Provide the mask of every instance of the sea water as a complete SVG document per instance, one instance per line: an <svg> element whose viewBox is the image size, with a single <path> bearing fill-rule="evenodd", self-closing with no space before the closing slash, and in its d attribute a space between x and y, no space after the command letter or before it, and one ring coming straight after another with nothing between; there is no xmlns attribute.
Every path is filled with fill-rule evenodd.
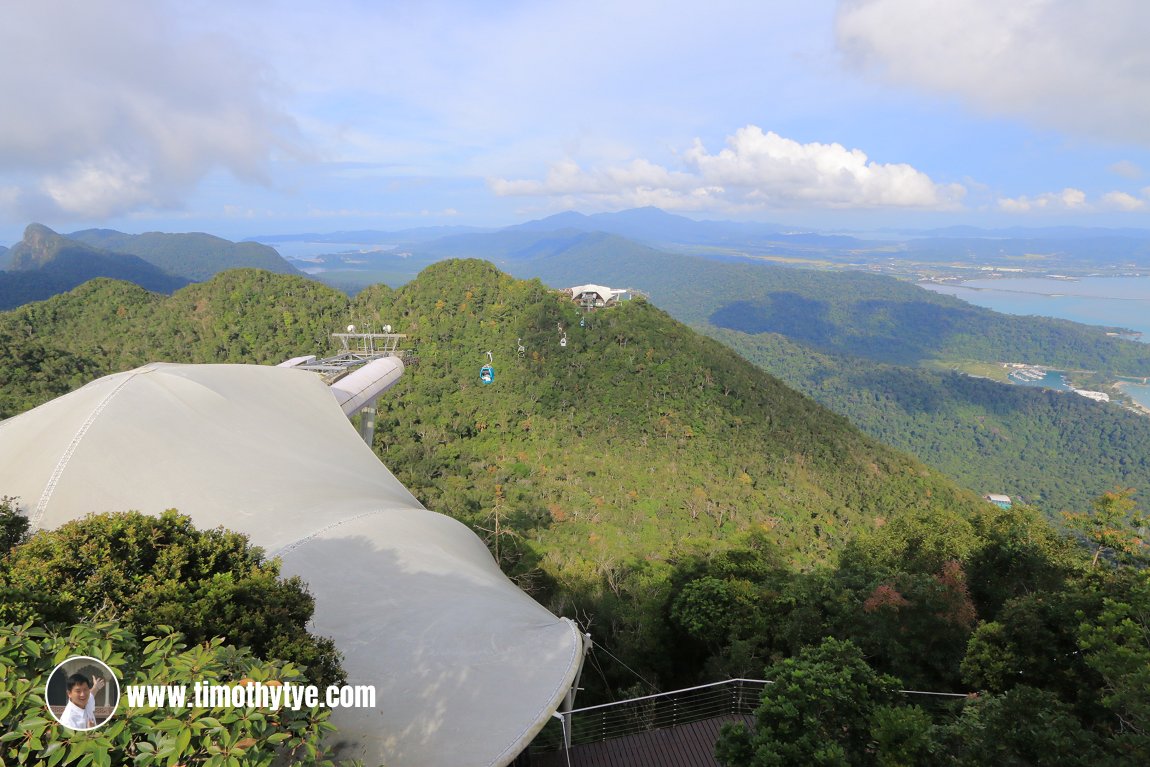
<svg viewBox="0 0 1150 767"><path fill-rule="evenodd" d="M1052 370L1044 370L1045 374L1042 378L1030 380L1014 376L1010 376L1010 382L1017 385L1064 390L1071 390L1073 387L1069 384L1064 371Z"/></svg>
<svg viewBox="0 0 1150 767"><path fill-rule="evenodd" d="M924 288L960 298L970 303L1004 313L1018 315L1036 315L1065 319L1087 324L1121 328L1141 333L1140 341L1150 344L1150 276L1128 276L1124 277L1088 277L1076 279L1064 279L1031 277L980 279L954 284L919 283ZM1130 397L1150 409L1150 384L1126 382L1122 388ZM1034 383L1058 388L1058 378Z"/></svg>
<svg viewBox="0 0 1150 767"><path fill-rule="evenodd" d="M1122 389L1129 397L1143 406L1150 409L1150 385L1127 383L1123 383Z"/></svg>
<svg viewBox="0 0 1150 767"><path fill-rule="evenodd" d="M1150 276L1125 277L1086 277L1078 279L1065 279L1026 277L969 280L960 284L919 283L921 287L937 292L952 295L979 306L1014 315L1036 315L1066 319L1086 324L1123 328L1140 332L1142 342L1150 342Z"/></svg>

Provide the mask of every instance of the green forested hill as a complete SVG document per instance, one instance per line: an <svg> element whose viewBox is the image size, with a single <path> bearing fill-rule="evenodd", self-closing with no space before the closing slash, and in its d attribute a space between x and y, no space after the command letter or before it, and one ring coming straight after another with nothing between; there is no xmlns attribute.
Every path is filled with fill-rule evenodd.
<svg viewBox="0 0 1150 767"><path fill-rule="evenodd" d="M128 281L152 291L169 293L191 282L204 280L221 271L239 268L253 268L288 274L300 274L271 247L251 242L235 243L205 234L177 234L153 233L130 235L110 230L87 230L63 236L40 224L32 224L27 227L22 241L0 253L0 295L0 310L9 309L64 293L90 280L102 277Z"/></svg>
<svg viewBox="0 0 1150 767"><path fill-rule="evenodd" d="M455 261L434 265L398 292L380 286L360 294L352 305L338 292L305 279L244 270L228 272L164 298L112 281L95 281L74 292L0 316L0 332L74 356L87 370L109 372L156 359L204 362L273 362L327 347L327 334L352 319L391 324L408 334L418 362L385 404L380 434L394 471L428 503L479 523L495 506L498 486L508 513L537 518L543 531L566 539L600 535L604 557L638 549L670 549L678 538L709 540L763 526L792 554L812 563L850 536L851 527L908 508L964 507L976 502L921 465L860 434L849 423L762 373L722 346L699 336L644 301L592 315L584 328L576 306L537 282L518 282L480 261ZM495 386L480 386L477 372L491 350L497 374ZM560 347L560 326L570 340Z"/></svg>
<svg viewBox="0 0 1150 767"><path fill-rule="evenodd" d="M346 324L348 301L346 295L308 279L254 270L235 270L219 274L209 282L190 285L170 296L151 293L131 283L105 279L92 280L70 292L0 314L0 338L9 338L13 348L23 351L25 344L64 355L95 377L155 361L276 363L292 356L327 348L332 330ZM23 375L38 381L43 391L60 393L48 374L28 369ZM39 404L37 398L16 388L6 393L9 402ZM11 410L0 411L0 418L13 414Z"/></svg>
<svg viewBox="0 0 1150 767"><path fill-rule="evenodd" d="M193 281L204 281L220 271L241 268L253 268L288 274L300 274L274 248L255 242L234 242L203 233L169 233L151 232L135 235L104 229L89 229L68 234L67 238L107 250L138 256L168 273Z"/></svg>
<svg viewBox="0 0 1150 767"><path fill-rule="evenodd" d="M593 609L613 626L602 629L636 652L663 632L662 599L680 559L743 545L750 538L799 570L818 566L861 533L909 519L955 520L984 513L985 503L920 463L865 436L846 421L765 374L719 343L700 336L647 302L637 301L582 317L575 304L536 281L520 282L479 261L448 261L429 268L400 291L378 285L354 299L303 278L246 270L227 272L165 298L107 279L0 316L0 338L9 339L2 367L20 365L27 370L6 398L11 413L60 393L56 370L65 370L70 384L153 360L269 363L329 348L328 333L352 321L390 324L407 335L412 358L406 375L381 403L376 447L384 462L428 507L460 518L486 537L504 568L559 611ZM484 387L478 376L491 350L496 383Z"/></svg>
<svg viewBox="0 0 1150 767"><path fill-rule="evenodd" d="M596 644L583 675L583 704L731 676L760 676L768 663L806 663L814 647L831 647L855 664L900 677L883 688L985 691L954 708L898 702L858 725L868 732L856 763L980 764L987 744L1020 760L1033 750L997 736L1020 727L1057 757L1071 753L1084 763L1142 764L1150 750L1143 728L1150 718L1146 679L1150 652L1132 619L1150 609L1150 592L1143 545L1125 492L1095 503L1100 528L1084 516L1082 529L1099 557L1085 556L1032 509L999 510L909 456L886 447L737 355L641 300L587 314L537 281L517 281L482 261L437 263L398 291L378 285L354 299L302 278L251 271L228 272L165 297L106 279L0 316L0 370L22 370L5 388L6 406L24 408L99 374L151 360L271 362L325 349L327 332L351 321L390 325L408 335L408 372L381 401L375 449L385 463L428 507L460 518L485 538L502 567L536 598L590 631ZM824 665L814 668L819 693L869 715L871 704ZM496 373L489 387L478 380L489 350Z"/></svg>
<svg viewBox="0 0 1150 767"><path fill-rule="evenodd" d="M1150 345L1107 336L1104 329L1052 318L1007 316L886 276L859 272L825 271L743 263L721 263L709 259L662 252L611 235L587 235L566 251L527 261L507 260L506 269L521 277L537 277L552 285L575 285L590 282L638 288L650 294L654 302L685 322L699 326L706 324L750 334L775 332L821 352L861 357L888 364L914 365L939 360L1021 361L1055 367L1134 375L1150 375Z"/></svg>
<svg viewBox="0 0 1150 767"><path fill-rule="evenodd" d="M512 266L518 275L538 275L551 284L569 285L594 282L649 291L655 304L732 347L757 364L850 420L872 436L909 452L980 493L1001 492L1020 495L1052 514L1078 507L1103 491L1123 485L1150 490L1150 419L1085 400L922 368L950 359L1015 360L1077 368L1141 370L1150 364L1150 346L1106 336L1101 329L1055 320L1001 315L885 277L717 262L653 250L600 234L567 253Z"/></svg>
<svg viewBox="0 0 1150 767"><path fill-rule="evenodd" d="M100 277L126 280L157 292L170 292L188 283L187 279L169 274L138 256L108 251L68 239L41 225L33 224L26 228L24 239L9 250L7 271L0 272L0 309L12 308L31 301L42 300L67 291L89 280Z"/></svg>
<svg viewBox="0 0 1150 767"><path fill-rule="evenodd" d="M589 316L583 328L576 306L535 282L517 282L481 262L452 262L427 268L417 281L398 291L369 291L356 298L356 313L407 328L419 361L381 414L386 449L401 478L419 494L484 517L500 502L509 512L536 515L543 524L537 535L570 543L590 539L597 556L616 561L630 550L666 554L682 539L719 540L737 531L768 527L773 538L796 556L812 562L850 536L853 527L908 508L962 508L973 502L925 467L868 439L842 419L766 376L722 346L695 334L647 302L634 302ZM496 372L495 385L481 386L477 375L490 349ZM574 461L585 464L578 470L556 468ZM450 479L460 475L471 477L466 485ZM561 347L560 326L569 340Z"/></svg>
<svg viewBox="0 0 1150 767"><path fill-rule="evenodd" d="M903 449L980 493L1001 492L1022 499L1053 514L1086 506L1091 499L1116 487L1150 488L1150 419L1115 406L1105 406L1066 392L1003 384L971 376L912 367L884 365L856 357L821 354L774 333L750 335L712 327L707 332L773 374L837 412L848 414L854 424L887 444Z"/></svg>

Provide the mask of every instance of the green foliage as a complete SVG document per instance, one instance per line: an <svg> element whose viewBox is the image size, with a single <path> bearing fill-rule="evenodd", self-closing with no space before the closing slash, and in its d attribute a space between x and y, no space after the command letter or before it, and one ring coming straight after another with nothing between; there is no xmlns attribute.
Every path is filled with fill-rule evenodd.
<svg viewBox="0 0 1150 767"><path fill-rule="evenodd" d="M26 541L28 536L29 522L27 518L20 510L17 504L17 499L7 496L0 496L0 561L4 558L12 548Z"/></svg>
<svg viewBox="0 0 1150 767"><path fill-rule="evenodd" d="M249 681L302 685L309 681L295 665L277 660L262 660L217 638L188 646L181 635L164 626L155 635L139 636L117 622L101 621L51 631L31 624L0 625L0 733L0 764L19 765L101 767L132 764L138 767L182 765L189 767L267 767L272 764L334 766L324 746L324 737L334 731L327 708L284 709L129 707L122 694L116 713L99 729L81 732L64 728L51 717L43 696L49 674L58 663L75 654L101 658L115 674L123 689L127 685L185 685L190 699L195 682L232 685Z"/></svg>
<svg viewBox="0 0 1150 767"><path fill-rule="evenodd" d="M187 280L172 275L134 255L110 252L68 239L41 225L33 224L27 228L24 239L9 251L10 271L0 272L0 309L8 309L65 292L89 280L100 277L126 280L158 292L170 292L187 284Z"/></svg>
<svg viewBox="0 0 1150 767"><path fill-rule="evenodd" d="M876 765L880 767L929 767L942 761L937 736L938 728L929 714L922 708L916 705L889 705L876 707L871 722L871 732Z"/></svg>
<svg viewBox="0 0 1150 767"><path fill-rule="evenodd" d="M753 732L741 726L725 726L716 747L716 756L722 764L743 767L804 764L815 765L849 765L874 763L867 757L871 736L871 721L879 707L889 705L895 698L899 683L896 678L878 674L867 664L858 648L849 642L827 639L816 647L806 649L796 658L786 660L766 669L766 678L773 681L764 691ZM884 717L886 740L890 749L910 739L895 733L893 724Z"/></svg>
<svg viewBox="0 0 1150 767"><path fill-rule="evenodd" d="M1054 692L1065 700L1078 703L1083 714L1094 715L1102 679L1084 663L1077 637L1078 613L1097 612L1097 596L1072 587L1060 591L1031 594L1010 600L993 619L980 625L971 636L961 667L965 681L973 688L998 693L1007 691L1018 685L1029 685Z"/></svg>
<svg viewBox="0 0 1150 767"><path fill-rule="evenodd" d="M168 273L193 281L204 281L223 271L240 268L252 268L286 274L298 274L297 270L286 261L271 247L254 242L233 242L203 233L182 233L178 234L154 232L132 235L110 230L91 229L67 234L68 239L111 251L137 256Z"/></svg>
<svg viewBox="0 0 1150 767"><path fill-rule="evenodd" d="M678 319L723 342L765 370L845 417L872 437L910 453L977 492L1006 492L1053 513L1082 506L1114 486L1150 487L1150 419L1077 397L931 370L954 360L1021 361L1070 370L1093 370L1102 375L1150 373L1150 346L1105 335L1106 330L1053 319L1003 315L881 275L728 263L657 251L617 238L601 238L557 256L511 264L517 275L538 276L555 285L581 284L592 273L600 283L638 287Z"/></svg>
<svg viewBox="0 0 1150 767"><path fill-rule="evenodd" d="M1142 764L1150 757L1150 734L1146 728L1150 711L1150 685L1147 678L1150 661L1150 572L1132 568L1094 568L1066 580L1060 588L1012 598L992 620L980 625L971 637L961 671L969 683L1002 698L998 706L1014 706L1010 692L1025 690L1017 700L1035 695L1035 690L1056 703L1053 708L1076 719L1071 731L1086 730L1115 764ZM1003 713L1005 723L1011 714Z"/></svg>
<svg viewBox="0 0 1150 767"><path fill-rule="evenodd" d="M1116 486L1150 487L1150 419L1111 405L1101 405L1078 396L1030 387L1005 385L985 379L928 369L882 365L857 357L822 354L774 334L747 336L728 331L707 331L754 362L831 409L848 416L855 425L877 439L908 452L979 493L1004 492L1054 515L1065 509L1082 508L1094 498Z"/></svg>
<svg viewBox="0 0 1150 767"><path fill-rule="evenodd" d="M1097 565L1102 554L1108 551L1116 556L1138 559L1145 559L1150 548L1142 532L1150 522L1150 517L1136 509L1136 504L1132 497L1135 491L1132 487L1105 493L1093 502L1093 512L1066 512L1065 516L1069 527L1081 533L1094 549L1092 565Z"/></svg>
<svg viewBox="0 0 1150 767"><path fill-rule="evenodd" d="M89 282L68 293L0 315L0 372L21 368L22 374L11 373L13 386L0 395L0 407L8 400L15 406L33 406L93 378L155 361L215 363L223 362L276 363L288 358L329 348L331 331L347 325L350 312L346 295L305 278L252 270L234 270L180 290L170 297L159 296L127 283L101 279Z"/></svg>
<svg viewBox="0 0 1150 767"><path fill-rule="evenodd" d="M42 402L73 390L99 374L100 367L92 360L71 352L49 347L38 339L17 340L5 332L0 330L0 358L5 362L0 368L0 419L7 418Z"/></svg>
<svg viewBox="0 0 1150 767"><path fill-rule="evenodd" d="M1084 728L1068 706L1052 693L1026 686L1020 686L1004 694L983 696L968 703L945 737L950 756L955 764L966 766L994 764L1006 767L1092 767L1104 762L1097 738ZM1119 761L1115 764L1133 764L1137 762Z"/></svg>
<svg viewBox="0 0 1150 767"><path fill-rule="evenodd" d="M1120 750L1131 755L1137 754L1142 763L1150 762L1150 571L1139 570L1123 573L1117 576L1125 581L1126 588L1114 596L1106 596L1096 617L1091 616L1079 625L1078 638L1085 656L1085 663L1103 678L1101 702L1117 719L1115 739Z"/></svg>
<svg viewBox="0 0 1150 767"><path fill-rule="evenodd" d="M671 619L692 638L700 640L717 649L729 641L737 624L744 623L755 613L757 591L753 583L745 580L720 580L708 575L687 583L676 596L671 606Z"/></svg>
<svg viewBox="0 0 1150 767"><path fill-rule="evenodd" d="M278 561L266 561L260 548L250 546L245 536L221 529L199 531L188 518L171 509L157 518L135 512L92 515L50 531L40 531L11 551L0 569L0 621L68 624L98 616L118 619L134 633L144 635L169 625L195 643L218 635L250 648L262 657L278 657L304 666L317 685L343 680L338 654L331 640L312 636L305 629L314 609L314 601L298 577L280 580Z"/></svg>
<svg viewBox="0 0 1150 767"><path fill-rule="evenodd" d="M1054 528L1038 509L1017 504L1005 510L988 503L984 510L973 518L974 531L981 541L967 559L968 580L972 597L981 615L996 615L1008 599L1038 592L1057 591L1082 567L1081 551L1074 540Z"/></svg>

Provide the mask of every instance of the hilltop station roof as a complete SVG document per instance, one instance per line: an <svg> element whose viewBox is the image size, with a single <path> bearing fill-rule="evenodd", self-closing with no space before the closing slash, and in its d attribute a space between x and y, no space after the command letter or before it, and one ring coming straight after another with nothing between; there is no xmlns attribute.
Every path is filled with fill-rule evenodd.
<svg viewBox="0 0 1150 767"><path fill-rule="evenodd" d="M271 556L281 557L283 575L300 575L317 601L313 632L332 637L344 655L350 684L370 684L376 687L376 709L335 709L332 720L339 728L340 757L390 765L507 765L552 716L572 684L583 658L583 637L572 621L555 617L505 578L480 539L456 519L424 509L360 439L331 392L316 374L288 368L247 365L181 365L157 363L101 379L0 424L0 492L18 497L36 528L51 528L93 512L135 510L153 514L176 507L202 528L221 526L244 533Z"/></svg>
<svg viewBox="0 0 1150 767"><path fill-rule="evenodd" d="M629 299L635 291L629 287L620 289L594 284L586 284L565 289L575 301L593 294L597 296L602 303L609 303L613 301Z"/></svg>

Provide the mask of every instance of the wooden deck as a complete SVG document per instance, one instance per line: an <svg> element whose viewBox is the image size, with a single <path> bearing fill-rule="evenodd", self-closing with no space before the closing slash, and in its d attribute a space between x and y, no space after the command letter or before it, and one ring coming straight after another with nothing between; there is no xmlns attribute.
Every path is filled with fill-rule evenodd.
<svg viewBox="0 0 1150 767"><path fill-rule="evenodd" d="M648 731L609 740L573 746L569 752L554 752L531 755L530 767L629 767L720 767L714 757L714 745L722 725L729 722L743 722L752 727L755 717L734 715L717 717L670 728Z"/></svg>

